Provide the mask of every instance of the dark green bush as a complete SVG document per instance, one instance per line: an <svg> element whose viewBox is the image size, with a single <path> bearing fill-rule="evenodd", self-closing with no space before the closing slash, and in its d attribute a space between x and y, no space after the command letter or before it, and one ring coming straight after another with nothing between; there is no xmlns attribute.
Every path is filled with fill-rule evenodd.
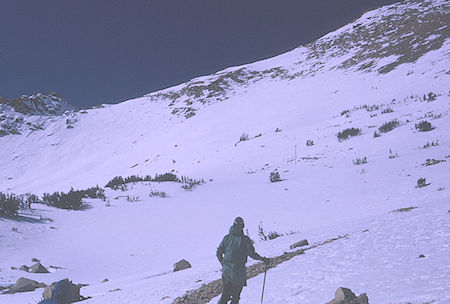
<svg viewBox="0 0 450 304"><path fill-rule="evenodd" d="M415 128L420 131L423 132L430 131L434 129L434 128L430 122L426 121L421 121L420 123L416 124L415 123Z"/></svg>
<svg viewBox="0 0 450 304"><path fill-rule="evenodd" d="M339 141L343 141L349 138L350 137L360 135L362 131L360 128L348 128L344 130L339 132L337 135Z"/></svg>
<svg viewBox="0 0 450 304"><path fill-rule="evenodd" d="M23 201L15 196L16 195L10 194L5 194L1 192L0 193L0 216L11 217L17 216L18 214L19 207L22 202Z"/></svg>
<svg viewBox="0 0 450 304"><path fill-rule="evenodd" d="M386 133L392 130L400 125L400 124L399 120L395 119L393 120L385 123L381 126L380 126L378 130L382 133Z"/></svg>

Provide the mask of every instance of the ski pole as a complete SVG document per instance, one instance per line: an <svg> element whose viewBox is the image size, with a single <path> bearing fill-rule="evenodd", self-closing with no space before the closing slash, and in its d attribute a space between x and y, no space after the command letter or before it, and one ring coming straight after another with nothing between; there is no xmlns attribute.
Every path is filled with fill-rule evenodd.
<svg viewBox="0 0 450 304"><path fill-rule="evenodd" d="M265 264L265 269L264 278L262 292L261 300L261 304L263 304L263 299L265 286L267 271L267 264Z"/></svg>

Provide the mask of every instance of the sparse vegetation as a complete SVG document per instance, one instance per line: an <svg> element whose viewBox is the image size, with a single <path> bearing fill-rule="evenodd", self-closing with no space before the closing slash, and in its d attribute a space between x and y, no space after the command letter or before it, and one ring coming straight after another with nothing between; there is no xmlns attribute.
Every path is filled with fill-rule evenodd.
<svg viewBox="0 0 450 304"><path fill-rule="evenodd" d="M400 125L400 123L398 119L394 119L394 120L387 122L382 125L378 128L378 131L381 133L386 133L392 130Z"/></svg>
<svg viewBox="0 0 450 304"><path fill-rule="evenodd" d="M397 157L399 157L398 153L396 153L394 154L390 148L389 152L390 154L389 155L389 159L399 158Z"/></svg>
<svg viewBox="0 0 450 304"><path fill-rule="evenodd" d="M150 194L148 195L151 197L156 197L167 198L167 193L163 191L152 190Z"/></svg>
<svg viewBox="0 0 450 304"><path fill-rule="evenodd" d="M360 128L348 128L342 131L337 134L338 139L340 142L346 140L350 137L360 135L362 131Z"/></svg>
<svg viewBox="0 0 450 304"><path fill-rule="evenodd" d="M367 157L365 156L361 158L355 158L357 159L353 160L353 164L355 165L359 165L364 164L368 162L367 159Z"/></svg>
<svg viewBox="0 0 450 304"><path fill-rule="evenodd" d="M436 100L437 99L437 95L435 93L431 92L428 92L430 93L424 95L423 98L424 101L431 102Z"/></svg>
<svg viewBox="0 0 450 304"><path fill-rule="evenodd" d="M284 234L273 231L266 233L263 227L262 222L260 222L260 224L258 226L258 237L263 241L272 240L282 236L284 236Z"/></svg>
<svg viewBox="0 0 450 304"><path fill-rule="evenodd" d="M415 124L415 128L419 131L423 132L430 131L436 128L429 123L429 122L424 120L417 124Z"/></svg>
<svg viewBox="0 0 450 304"><path fill-rule="evenodd" d="M126 184L130 183L143 182L175 182L184 184L182 187L187 190L192 190L192 188L206 182L202 179L198 180L194 179L184 176L179 177L175 174L171 173L166 173L162 174L155 174L155 177L152 177L149 175L142 177L138 175L135 175L124 178L120 176L117 176L107 183L106 187L108 187L114 190L118 190L119 189L123 191L127 189Z"/></svg>
<svg viewBox="0 0 450 304"><path fill-rule="evenodd" d="M399 213L402 212L407 212L415 209L419 207L407 207L405 208L400 208L392 211L395 212Z"/></svg>
<svg viewBox="0 0 450 304"><path fill-rule="evenodd" d="M427 161L423 164L421 165L424 166L429 166L441 163L442 162L446 162L446 160L429 159L428 159L425 160Z"/></svg>
<svg viewBox="0 0 450 304"><path fill-rule="evenodd" d="M0 193L0 216L7 217L13 217L18 215L19 206L20 206L22 200L17 197L13 194L5 194L1 192Z"/></svg>
<svg viewBox="0 0 450 304"><path fill-rule="evenodd" d="M306 146L313 146L314 145L314 141L309 139L306 141Z"/></svg>
<svg viewBox="0 0 450 304"><path fill-rule="evenodd" d="M385 114L394 112L395 111L391 108L390 107L383 109L381 112L381 114Z"/></svg>
<svg viewBox="0 0 450 304"><path fill-rule="evenodd" d="M278 170L275 169L274 171L270 173L269 179L271 183L273 183L282 181L282 180L278 171Z"/></svg>
<svg viewBox="0 0 450 304"><path fill-rule="evenodd" d="M419 178L417 181L417 183L416 188L420 188L425 187L431 184L426 182L426 178Z"/></svg>
<svg viewBox="0 0 450 304"><path fill-rule="evenodd" d="M438 146L439 144L438 140L435 141L437 142L432 141L431 143L427 142L424 146L420 147L423 149L427 149L431 147Z"/></svg>
<svg viewBox="0 0 450 304"><path fill-rule="evenodd" d="M240 137L239 142L240 140L240 142L249 140L249 135L245 133L243 133Z"/></svg>
<svg viewBox="0 0 450 304"><path fill-rule="evenodd" d="M45 193L42 198L43 203L53 207L70 210L77 210L81 209L83 203L82 199L86 196L82 191L74 190L73 191L73 187L68 193L60 192L54 192L53 194Z"/></svg>

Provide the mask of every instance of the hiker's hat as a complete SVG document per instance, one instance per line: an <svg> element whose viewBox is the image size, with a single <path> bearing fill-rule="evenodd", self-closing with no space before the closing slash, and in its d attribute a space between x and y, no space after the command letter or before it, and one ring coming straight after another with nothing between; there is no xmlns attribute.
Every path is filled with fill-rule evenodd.
<svg viewBox="0 0 450 304"><path fill-rule="evenodd" d="M244 221L242 217L236 217L234 221L234 224L238 224L242 226L243 228L244 226Z"/></svg>

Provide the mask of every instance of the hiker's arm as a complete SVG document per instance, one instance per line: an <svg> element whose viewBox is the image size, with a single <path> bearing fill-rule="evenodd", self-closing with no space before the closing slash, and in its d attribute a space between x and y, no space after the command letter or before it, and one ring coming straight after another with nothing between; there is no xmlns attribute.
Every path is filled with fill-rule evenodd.
<svg viewBox="0 0 450 304"><path fill-rule="evenodd" d="M224 238L217 249L216 255L220 263L222 264L223 260L223 255L225 251L225 238Z"/></svg>
<svg viewBox="0 0 450 304"><path fill-rule="evenodd" d="M248 255L252 258L256 260L265 261L268 259L266 258L261 256L257 253L256 252L254 247L250 239L247 239L248 249Z"/></svg>

